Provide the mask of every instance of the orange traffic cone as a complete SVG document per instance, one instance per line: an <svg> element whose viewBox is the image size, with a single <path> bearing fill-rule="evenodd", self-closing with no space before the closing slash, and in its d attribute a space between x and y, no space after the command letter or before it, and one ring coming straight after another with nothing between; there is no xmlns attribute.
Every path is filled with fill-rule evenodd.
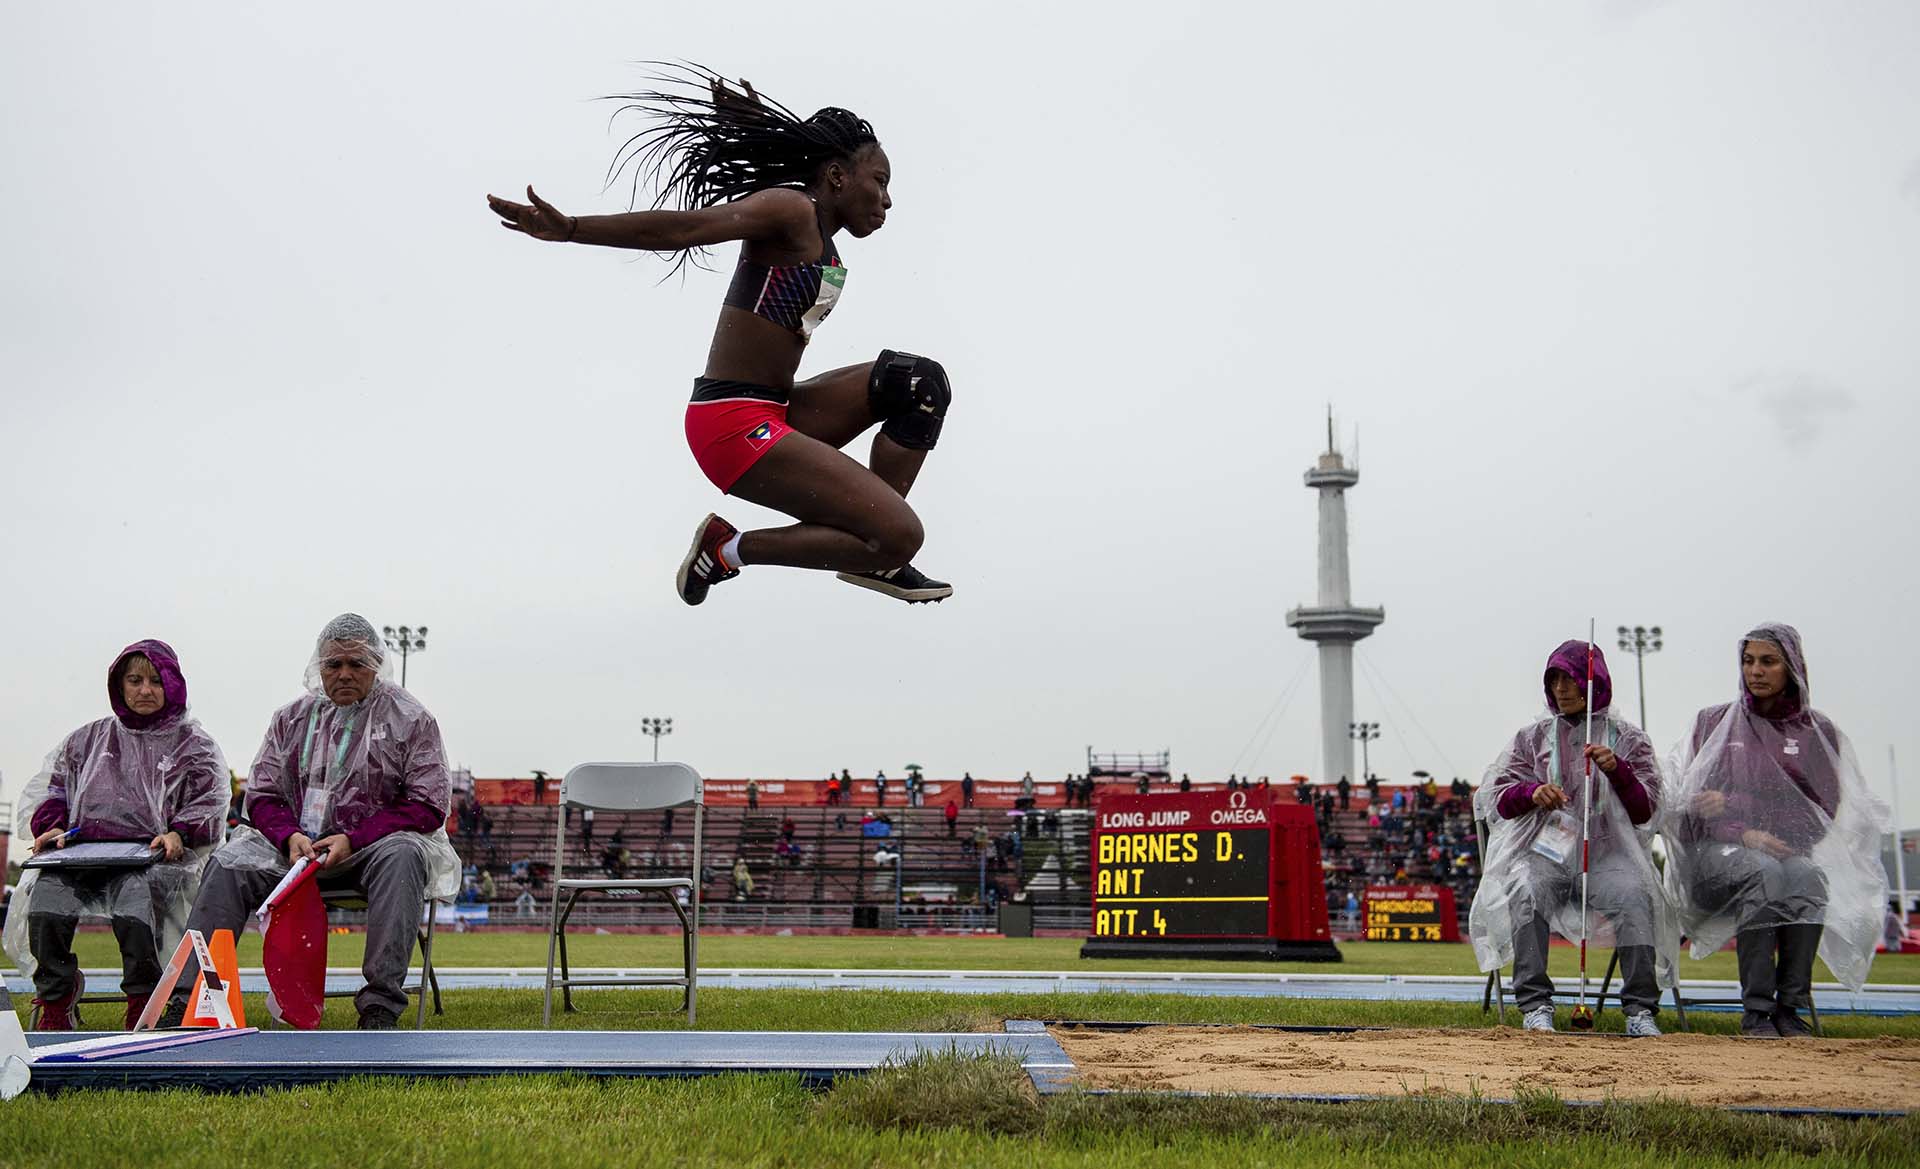
<svg viewBox="0 0 1920 1169"><path fill-rule="evenodd" d="M204 969L196 978L182 1025L192 1027L246 1027L238 970L234 935L231 930L221 929L214 932L207 946L215 974L215 982L223 989L231 1019L225 1020L219 1018L206 998L207 980Z"/></svg>

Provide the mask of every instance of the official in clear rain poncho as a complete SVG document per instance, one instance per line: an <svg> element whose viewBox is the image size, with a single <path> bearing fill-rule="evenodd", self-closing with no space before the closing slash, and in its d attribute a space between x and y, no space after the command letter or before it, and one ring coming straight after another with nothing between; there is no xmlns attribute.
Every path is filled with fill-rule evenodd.
<svg viewBox="0 0 1920 1169"><path fill-rule="evenodd" d="M1678 931L1651 859L1652 824L1662 800L1662 776L1654 750L1641 730L1611 712L1611 679L1602 653L1593 647L1592 746L1588 747L1585 691L1589 644L1568 640L1551 653L1544 676L1548 713L1520 731L1488 769L1476 795L1476 817L1489 824L1484 871L1470 914L1470 933L1481 970L1491 971L1512 962L1515 995L1529 1030L1553 1030L1553 984L1547 973L1549 930L1571 941L1586 934L1590 947L1613 947L1618 954L1629 1035L1655 1035L1660 987L1672 985ZM1592 753L1587 918L1581 916L1581 823L1589 786L1585 761Z"/></svg>
<svg viewBox="0 0 1920 1169"><path fill-rule="evenodd" d="M353 889L368 900L367 938L363 966L366 986L355 999L362 1029L390 1028L408 1003L404 988L425 896L450 900L459 889L460 864L443 828L451 807L451 779L437 722L416 698L393 682L391 657L373 626L357 614L342 614L321 630L304 676L308 693L274 713L244 790L246 821L210 861L187 925L208 932L224 928L238 932L297 858L319 855L321 890ZM186 1004L178 994L168 1015Z"/></svg>
<svg viewBox="0 0 1920 1169"><path fill-rule="evenodd" d="M107 919L120 945L127 1025L138 1017L160 977L164 958L179 940L207 855L224 834L231 775L219 747L188 710L186 683L175 652L164 642L146 639L122 650L108 670L107 689L112 715L80 727L56 747L27 786L18 806L16 831L39 852L91 841L149 843L158 851L156 862L139 869L30 869L23 878L7 920L4 946L22 971L34 977L38 1028L45 1030L71 1029L74 1003L83 988L71 943L81 919Z"/></svg>
<svg viewBox="0 0 1920 1169"><path fill-rule="evenodd" d="M1882 834L1890 830L1889 810L1870 790L1848 741L1827 717L1812 708L1802 638L1792 626L1769 622L1747 633L1738 646L1742 689L1738 700L1699 711L1692 731L1669 758L1673 794L1664 812L1670 852L1665 879L1696 958L1713 954L1731 937L1736 941L1743 1006L1742 1033L1753 1037L1802 1036L1812 1031L1796 1012L1810 1001L1816 951L1842 983L1856 990L1867 980L1889 893L1880 858Z"/></svg>

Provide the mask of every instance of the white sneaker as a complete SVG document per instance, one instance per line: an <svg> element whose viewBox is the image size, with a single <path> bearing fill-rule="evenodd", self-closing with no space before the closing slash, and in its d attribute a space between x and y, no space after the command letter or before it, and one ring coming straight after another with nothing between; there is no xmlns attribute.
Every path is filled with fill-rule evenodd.
<svg viewBox="0 0 1920 1169"><path fill-rule="evenodd" d="M1554 1032L1554 1008L1550 1005L1544 1005L1526 1011L1523 1016L1523 1025L1525 1030L1539 1032Z"/></svg>
<svg viewBox="0 0 1920 1169"><path fill-rule="evenodd" d="M1647 1010L1627 1015L1626 1034L1630 1037L1660 1037L1663 1033L1655 1021L1653 1014Z"/></svg>

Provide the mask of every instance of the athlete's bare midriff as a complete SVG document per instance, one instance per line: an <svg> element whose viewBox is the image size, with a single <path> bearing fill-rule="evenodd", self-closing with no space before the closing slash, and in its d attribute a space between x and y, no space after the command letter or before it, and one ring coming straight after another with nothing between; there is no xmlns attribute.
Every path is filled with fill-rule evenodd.
<svg viewBox="0 0 1920 1169"><path fill-rule="evenodd" d="M798 367L807 347L806 342L795 333L748 311L723 304L720 310L704 373L705 377L747 382L779 389L791 389Z"/></svg>

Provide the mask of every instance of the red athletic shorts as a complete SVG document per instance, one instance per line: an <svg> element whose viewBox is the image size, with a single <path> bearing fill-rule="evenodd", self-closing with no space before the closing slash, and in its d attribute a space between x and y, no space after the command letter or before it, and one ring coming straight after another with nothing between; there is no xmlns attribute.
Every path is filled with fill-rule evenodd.
<svg viewBox="0 0 1920 1169"><path fill-rule="evenodd" d="M685 418L685 430L690 449L703 472L722 492L727 492L749 468L789 432L786 403L757 396L727 396L742 391L773 396L779 391L745 384L704 378L696 379L695 399L689 404Z"/></svg>

